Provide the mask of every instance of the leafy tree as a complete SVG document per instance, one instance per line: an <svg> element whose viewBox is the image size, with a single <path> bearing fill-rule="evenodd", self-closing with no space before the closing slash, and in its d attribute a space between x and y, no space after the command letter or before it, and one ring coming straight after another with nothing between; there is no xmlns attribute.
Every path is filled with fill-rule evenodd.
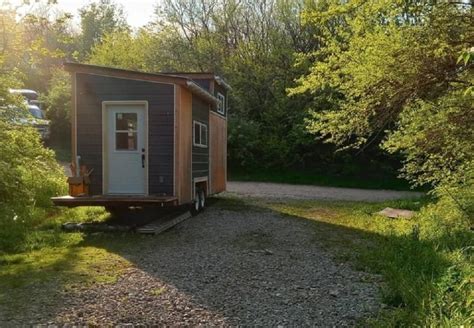
<svg viewBox="0 0 474 328"><path fill-rule="evenodd" d="M304 15L307 24L321 28L321 48L302 57L313 63L308 72L298 80L298 85L290 90L291 95L309 93L316 98L323 94L329 101L325 107L313 107L307 124L310 131L340 146L364 147L372 142L379 142L389 133L384 145L391 152L402 152L406 157L405 176L420 184L429 183L436 185L446 178L460 173L472 160L473 153L468 141L472 139L470 120L461 117L473 117L472 99L462 98L461 91L473 83L472 64L460 66L456 62L460 52L472 44L472 22L469 5L445 2L381 0L377 1L353 1L346 3L331 1L325 11L308 11Z"/></svg>
<svg viewBox="0 0 474 328"><path fill-rule="evenodd" d="M17 58L22 58L21 54L41 50L33 44L25 46L21 41L23 36L22 31L15 20L14 12L7 10L0 10L0 39L2 43L0 51L0 181L0 252L11 250L17 246L25 232L33 226L38 213L51 205L50 200L51 196L64 192L65 180L62 169L57 163L53 152L44 148L38 133L35 129L18 124L18 116L22 115L20 109L21 99L10 94L9 88L15 88L22 87L22 75L19 69L21 62Z"/></svg>
<svg viewBox="0 0 474 328"><path fill-rule="evenodd" d="M70 74L61 69L55 69L52 73L52 77L49 83L47 93L41 96L41 100L44 104L48 119L52 121L50 126L51 132L50 138L52 143L64 145L68 146L70 142L70 138L71 134L70 129L70 120L71 96Z"/></svg>
<svg viewBox="0 0 474 328"><path fill-rule="evenodd" d="M287 97L286 88L294 83L294 79L305 72L309 64L303 55L295 57L295 51L306 52L320 47L320 43L310 37L319 33L319 28L303 24L300 13L309 8L324 8L325 4L299 0L285 1L269 1L262 3L251 1L192 1L168 0L156 10L156 20L136 33L121 31L106 34L91 52L90 63L154 72L193 71L211 71L224 76L233 87L230 100L229 141L230 164L257 168L262 166L283 168L320 166L339 161L343 167L347 161L342 156L334 157L331 148L314 141L314 137L306 130L304 120L307 116L307 105L326 105L329 101L324 92L317 101L310 97ZM244 142L236 126L245 127L256 136L251 143ZM299 61L300 66L294 67L295 59ZM360 155L356 161L367 160Z"/></svg>
<svg viewBox="0 0 474 328"><path fill-rule="evenodd" d="M123 8L111 0L100 0L97 2L93 2L85 6L79 10L81 21L81 28L82 32L80 38L80 47L82 58L87 58L92 48L97 44L101 42L104 35L114 32L128 30L129 28L128 23L127 25Z"/></svg>

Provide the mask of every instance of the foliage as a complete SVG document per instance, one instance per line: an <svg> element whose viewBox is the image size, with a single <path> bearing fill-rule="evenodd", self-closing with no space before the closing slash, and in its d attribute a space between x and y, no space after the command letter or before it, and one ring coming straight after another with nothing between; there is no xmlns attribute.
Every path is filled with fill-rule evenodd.
<svg viewBox="0 0 474 328"><path fill-rule="evenodd" d="M358 167L351 167L349 163L344 163L344 160L338 160L343 163L340 168L333 168L327 171L322 171L298 169L263 169L259 167L252 169L233 168L229 171L228 180L233 181L266 182L323 186L336 187L366 189L374 189L397 190L404 191L410 189L409 183L405 180L387 177L387 173L379 173L379 175L370 175L366 166ZM340 175L335 173L340 171Z"/></svg>
<svg viewBox="0 0 474 328"><path fill-rule="evenodd" d="M18 56L18 53L13 54L18 61L16 67L22 72L22 80L28 88L40 92L45 92L49 82L53 77L54 67L58 67L66 59L71 58L75 48L75 44L74 34L71 27L72 18L72 14L61 14L57 15L47 10L45 11L31 12L24 16L17 24L18 34L17 36L22 56Z"/></svg>
<svg viewBox="0 0 474 328"><path fill-rule="evenodd" d="M460 52L472 43L471 22L468 5L439 2L410 2L395 0L357 1L342 4L337 1L330 1L326 11L307 11L304 15L307 24L323 27L319 39L323 46L314 52L300 55L313 63L308 73L299 79L299 85L290 90L290 94L310 93L316 97L326 89L325 97L330 100L325 108L313 107L308 124L309 130L338 145L359 147L375 141L380 142L387 131L396 131L388 136L384 146L392 153L401 152L406 156L405 176L420 184L437 184L441 177L461 172L472 160L473 150L468 141L472 136L469 119L461 119L461 115L472 117L472 99L463 99L460 93L466 86L472 85L472 64L460 66L456 64Z"/></svg>
<svg viewBox="0 0 474 328"><path fill-rule="evenodd" d="M65 191L65 179L61 167L57 164L53 152L44 148L36 131L30 127L12 126L8 121L0 120L0 151L2 155L0 159L0 249L4 251L18 246L21 238L28 229L34 226L34 222L44 209L50 206L50 197Z"/></svg>
<svg viewBox="0 0 474 328"><path fill-rule="evenodd" d="M323 163L336 166L346 162L336 162L340 159L333 157L329 148L315 141L313 136L304 128L308 104L319 106L327 101L322 98L316 101L306 96L287 98L286 88L293 84L293 80L304 72L306 66L294 67L294 51L308 51L317 45L309 36L314 32L314 27L304 27L298 15L306 6L306 1L270 1L263 3L248 1L241 2L216 0L203 2L169 0L157 9L155 21L137 32L123 31L107 34L101 43L93 48L89 63L153 72L194 71L212 71L224 76L232 86L229 115L229 162L233 168L282 168L303 167L323 169ZM362 166L360 157L350 153L352 161ZM375 168L382 173L384 163ZM394 175L392 167L387 174Z"/></svg>
<svg viewBox="0 0 474 328"><path fill-rule="evenodd" d="M122 7L110 0L98 0L100 1L90 3L79 10L79 14L81 18L80 52L82 58L87 58L91 49L102 41L103 36L110 33L129 29L129 26L127 25L125 15Z"/></svg>
<svg viewBox="0 0 474 328"><path fill-rule="evenodd" d="M69 145L71 132L70 131L70 118L69 114L71 106L71 88L70 77L68 73L60 69L55 69L52 74L52 77L49 83L47 94L42 96L41 99L45 106L48 119L52 121L50 126L51 132L50 140L54 143L60 143L63 145Z"/></svg>
<svg viewBox="0 0 474 328"><path fill-rule="evenodd" d="M449 184L466 184L468 177L466 173L474 170L474 131L472 127L474 123L474 112L473 99L462 95L462 89L455 92L450 92L432 101L419 100L405 107L400 116L398 123L398 127L383 144L384 148L391 152L401 151L405 157L405 165L403 169L404 176L419 185L428 183L432 185Z"/></svg>

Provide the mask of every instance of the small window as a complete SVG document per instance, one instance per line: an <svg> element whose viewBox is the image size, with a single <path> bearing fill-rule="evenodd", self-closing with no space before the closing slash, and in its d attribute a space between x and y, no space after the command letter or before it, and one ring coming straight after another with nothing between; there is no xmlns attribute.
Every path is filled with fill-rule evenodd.
<svg viewBox="0 0 474 328"><path fill-rule="evenodd" d="M217 108L217 112L223 115L225 115L225 96L223 94L219 93L217 93L217 97L219 101L218 104Z"/></svg>
<svg viewBox="0 0 474 328"><path fill-rule="evenodd" d="M193 132L194 137L193 142L194 146L206 148L208 147L207 125L203 123L196 121L195 120L193 126L194 134Z"/></svg>
<svg viewBox="0 0 474 328"><path fill-rule="evenodd" d="M116 113L115 118L115 150L120 151L137 151L137 113Z"/></svg>

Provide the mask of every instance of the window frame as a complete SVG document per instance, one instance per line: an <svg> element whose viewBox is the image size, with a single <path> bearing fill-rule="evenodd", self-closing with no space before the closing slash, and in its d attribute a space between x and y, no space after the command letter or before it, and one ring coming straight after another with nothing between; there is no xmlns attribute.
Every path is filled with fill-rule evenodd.
<svg viewBox="0 0 474 328"><path fill-rule="evenodd" d="M218 92L217 92L217 97L219 101L217 108L217 113L222 114L220 115L225 115L226 111L226 98L222 93Z"/></svg>
<svg viewBox="0 0 474 328"><path fill-rule="evenodd" d="M197 147L204 148L208 148L208 143L209 139L208 134L208 127L205 123L195 120L193 122L193 145ZM206 143L202 143L202 136L203 128L205 129ZM199 142L197 142L196 137L196 126L200 127L199 128Z"/></svg>
<svg viewBox="0 0 474 328"><path fill-rule="evenodd" d="M138 145L138 114L133 112L116 112L114 116L114 147L113 151L116 152L120 152L137 153L139 152ZM134 114L136 119L136 128L134 129L128 129L126 130L117 128L117 115L120 114ZM129 134L131 133L135 135L135 143L136 149L119 149L117 146L117 136L118 132L119 134L123 134L125 133Z"/></svg>

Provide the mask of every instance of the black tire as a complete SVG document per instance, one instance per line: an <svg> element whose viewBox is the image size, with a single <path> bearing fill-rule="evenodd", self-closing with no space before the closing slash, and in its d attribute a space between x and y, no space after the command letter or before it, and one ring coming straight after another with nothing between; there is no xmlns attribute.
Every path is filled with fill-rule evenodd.
<svg viewBox="0 0 474 328"><path fill-rule="evenodd" d="M190 211L193 216L196 216L201 210L201 208L200 203L201 205L200 196L200 189L196 188L195 193L195 198L192 203L190 207Z"/></svg>

